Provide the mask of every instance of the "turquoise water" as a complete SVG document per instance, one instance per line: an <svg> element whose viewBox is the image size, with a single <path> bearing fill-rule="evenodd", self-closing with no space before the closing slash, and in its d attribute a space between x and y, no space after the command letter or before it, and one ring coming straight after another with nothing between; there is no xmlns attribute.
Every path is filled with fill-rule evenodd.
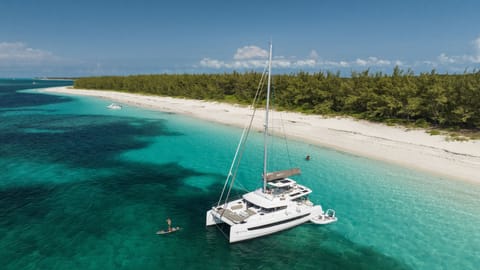
<svg viewBox="0 0 480 270"><path fill-rule="evenodd" d="M441 178L328 149L292 141L288 142L288 156L284 149L274 153L279 156L270 167L301 166L304 173L296 179L315 190L310 200L336 210L340 220L336 223L325 227L306 224L275 235L231 245L216 228L205 228L205 211L217 200L241 130L172 114L149 111L127 106L119 111L105 109L111 101L91 98L43 94L16 90L31 88L31 80L20 83L9 80L0 80L0 235L0 264L5 269L297 269L477 269L480 261L480 185ZM258 186L262 155L256 150L261 144L261 134L255 133L245 155L238 182L248 190ZM167 216L184 229L172 235L156 236L155 231L165 228ZM306 153L313 157L308 162L303 159Z"/></svg>

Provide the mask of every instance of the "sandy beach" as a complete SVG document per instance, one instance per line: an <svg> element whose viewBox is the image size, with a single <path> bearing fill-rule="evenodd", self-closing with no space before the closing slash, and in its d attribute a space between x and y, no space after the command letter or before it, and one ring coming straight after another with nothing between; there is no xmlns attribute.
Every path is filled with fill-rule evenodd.
<svg viewBox="0 0 480 270"><path fill-rule="evenodd" d="M350 153L396 164L406 167L420 170L454 179L480 183L480 141L448 141L446 137L441 135L433 136L420 129L410 130L403 127L394 127L381 124L347 118L325 118L321 116L287 112L272 112L273 123L277 122L282 119L287 137L296 140L327 147ZM223 124L244 127L252 112L248 107L215 102L133 94L109 91L86 90L74 89L67 87L46 88L42 91L66 94L92 96L101 98L127 105L162 111L188 115L193 117ZM260 130L263 126L263 118L257 116L253 126ZM256 112L261 115L261 111Z"/></svg>

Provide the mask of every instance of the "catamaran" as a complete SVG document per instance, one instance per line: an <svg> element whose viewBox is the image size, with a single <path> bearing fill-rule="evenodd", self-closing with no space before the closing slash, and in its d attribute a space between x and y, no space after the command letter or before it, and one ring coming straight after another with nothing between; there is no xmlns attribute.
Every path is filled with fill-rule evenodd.
<svg viewBox="0 0 480 270"><path fill-rule="evenodd" d="M267 145L267 139L269 135L269 112L272 60L272 44L270 44L268 64L267 78L267 86L265 116L264 129L264 139L263 174L262 176L263 186L253 191L244 194L238 199L229 200L231 191L236 177L242 150L251 127L255 113L255 99L253 104L254 112L250 121L243 132L218 202L206 214L206 226L221 225L227 225L228 238L230 243L238 242L271 234L294 227L307 222L315 224L327 224L337 221L334 210L330 209L323 211L321 205L314 205L307 196L312 193L311 189L298 183L289 177L302 173L299 168L271 172L267 171L268 152ZM256 92L258 97L262 82Z"/></svg>

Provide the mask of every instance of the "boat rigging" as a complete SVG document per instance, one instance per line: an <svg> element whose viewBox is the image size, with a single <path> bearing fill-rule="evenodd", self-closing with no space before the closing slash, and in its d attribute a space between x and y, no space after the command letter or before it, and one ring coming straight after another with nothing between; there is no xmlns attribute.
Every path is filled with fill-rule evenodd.
<svg viewBox="0 0 480 270"><path fill-rule="evenodd" d="M302 173L299 167L280 171L268 172L267 163L269 158L267 144L269 125L270 98L272 59L272 44L270 44L268 64L267 69L262 75L253 103L253 113L249 123L244 129L222 191L218 203L206 212L206 226L225 224L229 227L228 237L230 244L267 235L294 227L307 222L311 222L315 224L327 224L337 221L334 211L330 209L324 212L321 205L315 205L308 199L308 195L312 193L311 189L298 183L289 177ZM265 109L264 138L263 170L262 177L263 183L262 187L242 195L241 198L229 201L230 193L234 183L246 140L251 129L256 110L254 106L260 94L265 77L267 71L267 88Z"/></svg>

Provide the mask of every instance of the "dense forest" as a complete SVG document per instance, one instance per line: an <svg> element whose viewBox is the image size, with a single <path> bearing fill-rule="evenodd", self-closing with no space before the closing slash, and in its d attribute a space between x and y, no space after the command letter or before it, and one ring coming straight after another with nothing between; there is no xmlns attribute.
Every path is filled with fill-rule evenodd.
<svg viewBox="0 0 480 270"><path fill-rule="evenodd" d="M328 115L349 115L370 120L408 124L413 123L424 127L429 126L444 128L465 129L476 131L480 130L480 72L466 73L457 75L439 74L434 71L417 75L410 70L406 72L397 67L390 74L363 72L352 72L351 77L341 77L339 73L324 72L314 73L301 72L293 74L274 75L272 81L275 92L274 101L277 109ZM255 94L262 73L252 72L240 73L235 72L222 74L174 74L94 77L76 79L74 84L75 88L100 89L189 98L213 100L250 104Z"/></svg>

